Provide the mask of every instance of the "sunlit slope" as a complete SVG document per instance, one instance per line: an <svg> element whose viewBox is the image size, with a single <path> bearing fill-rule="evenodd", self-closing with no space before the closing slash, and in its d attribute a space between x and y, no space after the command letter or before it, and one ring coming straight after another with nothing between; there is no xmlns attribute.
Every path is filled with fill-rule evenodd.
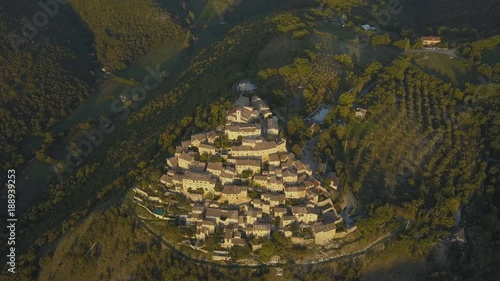
<svg viewBox="0 0 500 281"><path fill-rule="evenodd" d="M168 11L162 10L153 0L110 0L106 1L94 0L73 0L69 2L94 34L94 43L99 61L107 68L111 70L123 69L132 61L138 58L152 48L166 41L175 39L182 36L182 30L179 25L175 23Z"/></svg>

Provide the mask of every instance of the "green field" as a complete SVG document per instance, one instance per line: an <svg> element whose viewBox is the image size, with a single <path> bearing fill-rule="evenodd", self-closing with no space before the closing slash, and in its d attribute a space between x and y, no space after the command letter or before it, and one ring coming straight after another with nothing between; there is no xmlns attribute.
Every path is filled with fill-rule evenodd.
<svg viewBox="0 0 500 281"><path fill-rule="evenodd" d="M441 54L429 53L424 53L414 57L414 63L424 71L439 78L451 83L455 86L463 86L466 82L473 83L479 83L478 76L480 75L463 61Z"/></svg>
<svg viewBox="0 0 500 281"><path fill-rule="evenodd" d="M259 67L264 68L278 68L285 65L292 63L295 56L303 50L303 46L302 41L285 38L287 37L283 35L273 39L269 44L260 51L257 57L257 63Z"/></svg>

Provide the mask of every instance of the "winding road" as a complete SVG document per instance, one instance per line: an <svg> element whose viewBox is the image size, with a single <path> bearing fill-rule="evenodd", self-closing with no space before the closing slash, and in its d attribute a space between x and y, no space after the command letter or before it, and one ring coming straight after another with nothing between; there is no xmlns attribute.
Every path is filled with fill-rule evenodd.
<svg viewBox="0 0 500 281"><path fill-rule="evenodd" d="M203 265L208 265L226 268L257 268L268 267L272 268L285 266L287 263L260 264L256 265L228 264L223 264L206 260L194 258L186 255L181 251L172 246L167 240L157 233L146 223L140 219L138 215L133 210L133 213L136 218L148 233L160 241L164 245L173 251L175 255L176 255L183 260L188 260L195 263ZM361 250L350 253L347 253L306 263L295 263L294 266L307 267L311 265L329 263L362 255L372 250L378 246L384 243L393 237L405 228L406 222L403 222L400 227L376 240Z"/></svg>

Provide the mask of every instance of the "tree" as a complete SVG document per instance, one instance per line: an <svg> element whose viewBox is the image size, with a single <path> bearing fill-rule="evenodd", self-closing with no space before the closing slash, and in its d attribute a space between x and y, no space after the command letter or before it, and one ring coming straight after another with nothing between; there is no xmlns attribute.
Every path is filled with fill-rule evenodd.
<svg viewBox="0 0 500 281"><path fill-rule="evenodd" d="M289 135L296 135L298 134L305 129L305 125L303 119L299 116L297 116L290 119L287 124L287 130Z"/></svg>
<svg viewBox="0 0 500 281"><path fill-rule="evenodd" d="M405 39L399 40L393 43L394 46L401 49L406 51L410 49L411 47L410 40L407 38L403 38Z"/></svg>
<svg viewBox="0 0 500 281"><path fill-rule="evenodd" d="M359 0L318 0L318 1L322 6L326 6L330 9L337 11L341 10L345 10L350 11L351 8L363 5L365 1Z"/></svg>
<svg viewBox="0 0 500 281"><path fill-rule="evenodd" d="M385 33L384 34L376 35L371 38L371 42L372 46L383 45L388 45L391 41L389 35L390 34Z"/></svg>
<svg viewBox="0 0 500 281"><path fill-rule="evenodd" d="M292 151L296 156L300 156L302 153L302 149L298 144L294 144L292 147Z"/></svg>

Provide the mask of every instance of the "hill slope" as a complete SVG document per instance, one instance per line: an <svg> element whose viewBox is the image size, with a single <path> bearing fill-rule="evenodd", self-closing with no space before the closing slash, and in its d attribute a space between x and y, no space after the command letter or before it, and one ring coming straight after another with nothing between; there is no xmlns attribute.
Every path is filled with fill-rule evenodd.
<svg viewBox="0 0 500 281"><path fill-rule="evenodd" d="M66 6L62 6L58 16L51 19L46 28L41 28L29 39L22 36L23 17L29 17L40 9L33 2L23 1L19 3L6 2L0 15L0 62L2 66L0 70L0 126L1 130L0 139L0 166L6 169L14 168L30 157L32 152L28 147L23 156L18 149L27 137L39 136L41 140L50 143L51 136L47 134L48 128L69 114L71 110L87 98L91 92L95 79L90 73L94 64L94 60L91 56L91 45L89 33L79 22L71 9Z"/></svg>
<svg viewBox="0 0 500 281"><path fill-rule="evenodd" d="M180 27L171 17L167 11L161 10L155 1L149 0L145 1L137 0L129 0L125 1L115 0L106 1L92 0L71 0L70 4L80 16L94 34L95 47L99 61L109 70L116 70L123 69L132 61L138 58L150 49L163 43L170 40L177 40L183 33Z"/></svg>

